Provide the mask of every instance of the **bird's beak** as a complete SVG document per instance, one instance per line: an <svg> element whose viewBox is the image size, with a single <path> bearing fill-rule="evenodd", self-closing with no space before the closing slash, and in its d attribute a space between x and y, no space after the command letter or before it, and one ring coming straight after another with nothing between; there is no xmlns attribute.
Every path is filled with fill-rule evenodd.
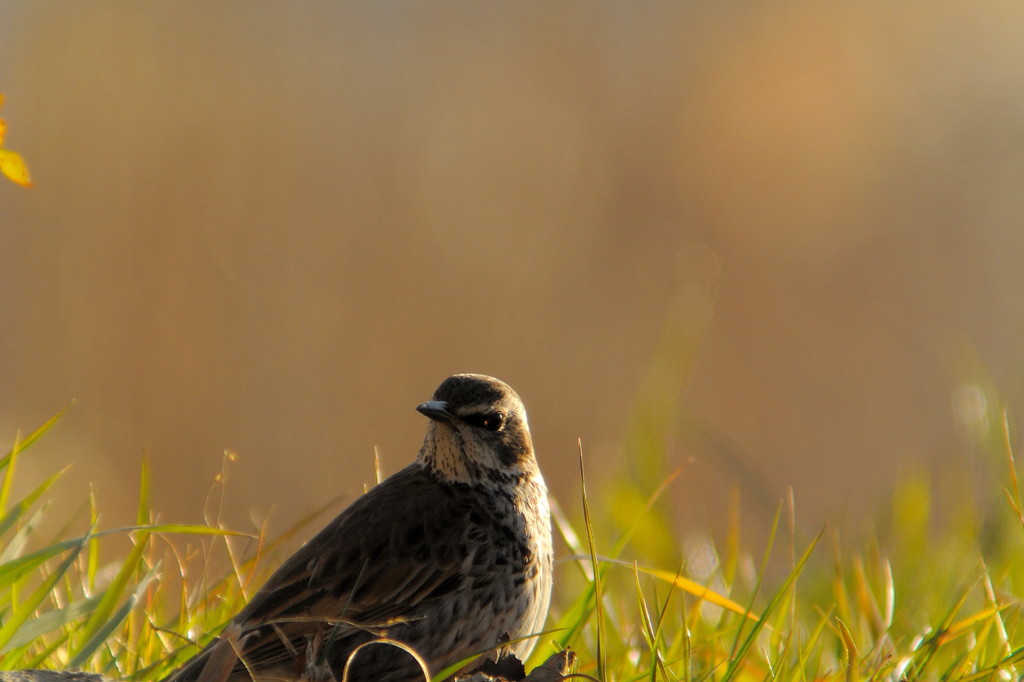
<svg viewBox="0 0 1024 682"><path fill-rule="evenodd" d="M433 420L445 422L449 422L456 417L448 409L448 405L446 401L428 401L417 406L417 411Z"/></svg>

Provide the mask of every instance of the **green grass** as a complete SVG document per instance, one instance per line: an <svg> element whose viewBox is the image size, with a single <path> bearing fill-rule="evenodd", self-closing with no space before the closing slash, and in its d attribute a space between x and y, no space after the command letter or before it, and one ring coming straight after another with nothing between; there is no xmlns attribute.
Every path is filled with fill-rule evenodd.
<svg viewBox="0 0 1024 682"><path fill-rule="evenodd" d="M851 544L829 528L800 532L792 499L779 504L769 531L756 538L740 537L739 495L721 503L730 528L717 546L705 538L699 545L705 560L691 566L683 560L686 540L675 535L670 497L686 484L666 467L667 444L678 427L678 374L656 372L637 401L621 474L602 484L585 476L582 447L580 497L556 503L556 532L564 540L550 621L527 669L563 646L578 652L580 673L603 680L943 680L1020 679L1024 671L1024 514L1005 411L993 407L987 428L977 432L988 488L979 493L968 476L941 523L935 517L932 486L923 478L910 478L898 485L889 511L875 520L876 531ZM136 523L129 529L99 529L96 500L84 501L88 531L75 533L73 521L54 537L40 537L37 528L59 486L59 471L18 501L10 498L18 459L57 421L56 417L24 439L17 439L0 466L0 669L73 667L123 678L157 679L191 655L242 605L274 567L267 559L275 545L293 546L296 529L270 542L259 528L244 533L222 529L216 518L198 526L153 523L148 494L153 483L143 466ZM130 550L111 552L109 538L129 538Z"/></svg>

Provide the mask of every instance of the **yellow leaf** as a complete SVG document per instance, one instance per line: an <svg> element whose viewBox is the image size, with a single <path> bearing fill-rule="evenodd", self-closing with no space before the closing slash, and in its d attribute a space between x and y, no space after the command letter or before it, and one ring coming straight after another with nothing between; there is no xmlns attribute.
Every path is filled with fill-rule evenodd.
<svg viewBox="0 0 1024 682"><path fill-rule="evenodd" d="M0 148L0 171L12 181L25 187L30 187L32 186L27 167L22 157L18 153Z"/></svg>
<svg viewBox="0 0 1024 682"><path fill-rule="evenodd" d="M986 608L975 614L950 625L945 632L940 633L940 642L944 643L953 639L965 633L970 627L979 622L987 619L993 616L1009 606L1008 604L1003 606L995 606Z"/></svg>
<svg viewBox="0 0 1024 682"><path fill-rule="evenodd" d="M703 600L753 620L758 620L758 616L754 614L744 607L702 584L664 570L636 567L635 570L651 575L658 579L669 583ZM619 563L626 566L625 562L609 561L611 563Z"/></svg>
<svg viewBox="0 0 1024 682"><path fill-rule="evenodd" d="M860 682L857 648L851 633L843 621L837 617L834 620L842 641L847 657L847 665L846 682Z"/></svg>
<svg viewBox="0 0 1024 682"><path fill-rule="evenodd" d="M6 121L0 118L0 146L1 148L6 130Z"/></svg>

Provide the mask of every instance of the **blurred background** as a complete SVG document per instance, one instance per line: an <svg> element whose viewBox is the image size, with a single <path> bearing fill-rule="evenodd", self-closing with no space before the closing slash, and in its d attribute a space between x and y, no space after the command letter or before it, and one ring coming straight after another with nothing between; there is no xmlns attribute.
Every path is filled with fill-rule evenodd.
<svg viewBox="0 0 1024 682"><path fill-rule="evenodd" d="M1018 2L704 2L418 3L62 2L0 0L0 82L10 147L26 156L36 187L0 183L0 431L4 448L75 399L64 419L18 466L25 487L72 463L66 503L76 508L93 486L107 525L132 521L143 454L152 461L155 507L167 521L200 521L225 450L234 451L222 516L234 524L268 516L279 529L336 497L338 510L373 480L375 447L388 474L412 461L425 430L414 409L450 372L485 372L509 381L526 400L540 460L554 494L569 510L579 508L578 438L595 488L625 473L655 483L682 466L670 496L682 528L720 528L731 489L739 487L747 519L766 519L791 486L802 524L815 529L826 521L855 528L882 508L896 480L922 471L938 483L972 469L974 432L992 425L998 395L1020 411L1024 353L1024 7Z"/></svg>

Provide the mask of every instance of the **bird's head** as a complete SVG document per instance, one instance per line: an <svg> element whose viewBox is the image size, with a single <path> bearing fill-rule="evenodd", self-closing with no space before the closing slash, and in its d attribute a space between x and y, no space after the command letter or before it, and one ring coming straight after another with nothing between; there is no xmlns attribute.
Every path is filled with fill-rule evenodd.
<svg viewBox="0 0 1024 682"><path fill-rule="evenodd" d="M432 419L418 461L450 482L485 483L536 475L537 469L525 408L517 393L502 381L482 374L457 374L448 378L438 387L430 401L420 404L416 410Z"/></svg>

